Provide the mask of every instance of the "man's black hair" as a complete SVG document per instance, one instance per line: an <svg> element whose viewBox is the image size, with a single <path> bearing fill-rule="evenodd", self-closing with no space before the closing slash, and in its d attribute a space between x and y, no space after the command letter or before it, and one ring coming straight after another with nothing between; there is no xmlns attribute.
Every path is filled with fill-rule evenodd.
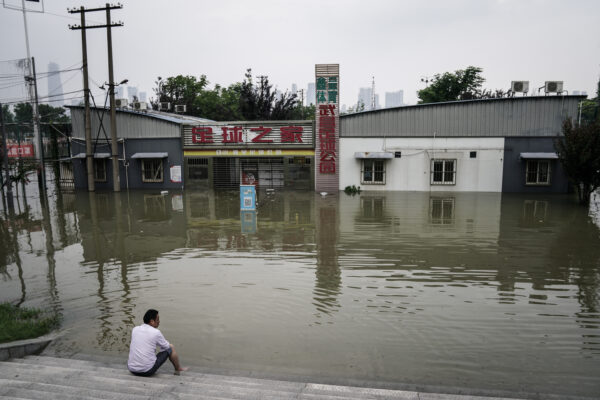
<svg viewBox="0 0 600 400"><path fill-rule="evenodd" d="M145 314L143 318L144 323L148 325L151 320L156 320L156 319L158 315L158 311L153 309L149 309Z"/></svg>

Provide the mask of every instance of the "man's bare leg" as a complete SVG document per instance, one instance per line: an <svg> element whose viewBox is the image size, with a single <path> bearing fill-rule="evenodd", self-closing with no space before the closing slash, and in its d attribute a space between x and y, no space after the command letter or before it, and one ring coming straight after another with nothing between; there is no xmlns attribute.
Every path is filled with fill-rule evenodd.
<svg viewBox="0 0 600 400"><path fill-rule="evenodd" d="M175 373L179 375L179 372L188 370L188 368L186 367L182 367L180 364L178 355L175 350L174 346L171 344L170 346L172 351L169 357L170 362L172 363L175 369Z"/></svg>

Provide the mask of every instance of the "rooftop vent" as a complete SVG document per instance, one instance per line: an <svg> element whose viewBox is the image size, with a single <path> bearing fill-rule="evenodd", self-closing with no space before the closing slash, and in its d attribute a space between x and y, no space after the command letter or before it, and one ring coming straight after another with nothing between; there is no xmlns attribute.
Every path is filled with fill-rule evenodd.
<svg viewBox="0 0 600 400"><path fill-rule="evenodd" d="M527 93L529 90L529 81L512 81L511 84L511 91L514 93Z"/></svg>
<svg viewBox="0 0 600 400"><path fill-rule="evenodd" d="M561 93L563 90L563 81L546 81L545 84L544 88L546 93Z"/></svg>
<svg viewBox="0 0 600 400"><path fill-rule="evenodd" d="M115 106L121 108L126 107L128 104L128 100L125 98L118 98L120 99L115 99Z"/></svg>
<svg viewBox="0 0 600 400"><path fill-rule="evenodd" d="M135 110L146 110L147 108L147 103L143 102L134 102L133 101L132 106Z"/></svg>

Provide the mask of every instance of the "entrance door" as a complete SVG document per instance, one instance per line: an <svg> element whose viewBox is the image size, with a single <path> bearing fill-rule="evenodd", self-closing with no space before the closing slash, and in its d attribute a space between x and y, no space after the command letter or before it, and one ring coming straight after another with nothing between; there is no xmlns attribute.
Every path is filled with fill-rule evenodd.
<svg viewBox="0 0 600 400"><path fill-rule="evenodd" d="M239 187L240 183L239 158L232 158L222 157L213 159L213 167L214 187L217 189L235 189Z"/></svg>

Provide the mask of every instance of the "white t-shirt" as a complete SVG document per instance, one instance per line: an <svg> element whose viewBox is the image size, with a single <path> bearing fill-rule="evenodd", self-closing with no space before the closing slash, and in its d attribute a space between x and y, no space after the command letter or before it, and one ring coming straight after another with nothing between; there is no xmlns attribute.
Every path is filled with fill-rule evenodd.
<svg viewBox="0 0 600 400"><path fill-rule="evenodd" d="M147 324L144 324L133 328L132 332L128 364L129 370L135 372L145 372L151 369L154 365L156 361L156 348L158 345L161 351L169 349L170 345L159 330Z"/></svg>

